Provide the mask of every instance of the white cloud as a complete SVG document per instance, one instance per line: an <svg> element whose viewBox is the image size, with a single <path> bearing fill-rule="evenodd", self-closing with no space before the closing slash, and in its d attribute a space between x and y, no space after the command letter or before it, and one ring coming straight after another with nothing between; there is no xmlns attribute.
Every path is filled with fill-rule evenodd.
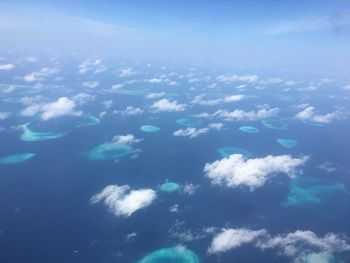
<svg viewBox="0 0 350 263"><path fill-rule="evenodd" d="M108 109L112 107L113 105L113 101L111 100L104 100L103 102L102 100L102 104L106 110L107 109Z"/></svg>
<svg viewBox="0 0 350 263"><path fill-rule="evenodd" d="M125 144L129 145L141 142L144 139L137 139L134 135L130 134L125 134L127 135L118 135L113 137L112 141L118 144Z"/></svg>
<svg viewBox="0 0 350 263"><path fill-rule="evenodd" d="M241 100L245 98L245 96L240 94L238 95L230 95L223 98L213 99L206 100L202 98L206 95L201 95L195 96L195 97L192 101L193 104L203 105L210 106L217 105L223 103L236 102Z"/></svg>
<svg viewBox="0 0 350 263"><path fill-rule="evenodd" d="M256 75L240 75L232 74L234 75L228 74L223 74L225 75L220 75L215 79L221 82L229 83L236 82L245 82L252 83L257 81L259 77Z"/></svg>
<svg viewBox="0 0 350 263"><path fill-rule="evenodd" d="M182 191L183 193L188 195L192 195L199 189L199 185L196 185L191 183L187 183L183 186Z"/></svg>
<svg viewBox="0 0 350 263"><path fill-rule="evenodd" d="M224 126L224 124L222 123L212 123L208 124L208 126L210 129L221 130Z"/></svg>
<svg viewBox="0 0 350 263"><path fill-rule="evenodd" d="M43 105L41 109L43 112L41 116L42 120L47 120L67 115L79 115L82 113L80 112L75 112L75 107L76 105L74 101L66 97L60 97L57 101Z"/></svg>
<svg viewBox="0 0 350 263"><path fill-rule="evenodd" d="M96 88L101 84L97 81L85 81L87 82L83 82L82 85L87 88L93 88L91 89Z"/></svg>
<svg viewBox="0 0 350 263"><path fill-rule="evenodd" d="M165 92L160 92L158 93L151 93L147 95L146 96L147 99L153 99L163 97L165 94Z"/></svg>
<svg viewBox="0 0 350 263"><path fill-rule="evenodd" d="M322 115L316 114L315 109L315 107L311 106L309 106L302 111L298 113L297 113L295 117L301 120L305 120L323 124L328 124L335 120L340 119L342 114L341 113L340 111L336 111Z"/></svg>
<svg viewBox="0 0 350 263"><path fill-rule="evenodd" d="M11 115L10 112L0 112L0 120L5 120L6 119Z"/></svg>
<svg viewBox="0 0 350 263"><path fill-rule="evenodd" d="M350 245L343 239L340 236L333 233L328 233L323 237L317 236L314 232L310 231L302 231L298 230L291 233L277 235L272 237L268 237L267 240L258 241L256 246L262 249L271 249L276 248L280 250L284 255L292 257L298 256L302 250L310 249L312 251L319 251L333 253L337 251L346 251L350 250Z"/></svg>
<svg viewBox="0 0 350 263"><path fill-rule="evenodd" d="M136 74L136 73L132 68L128 67L126 68L121 68L117 71L119 71L119 76L122 77L128 77Z"/></svg>
<svg viewBox="0 0 350 263"><path fill-rule="evenodd" d="M185 110L187 105L185 104L180 104L175 100L171 101L167 99L162 99L152 104L151 107L153 109L157 112L161 112L163 111L168 112L172 112L176 111L176 112Z"/></svg>
<svg viewBox="0 0 350 263"><path fill-rule="evenodd" d="M258 230L256 231L243 228L238 229L224 229L217 235L213 239L211 245L208 250L209 253L218 253L225 252L232 249L242 246L242 245L250 243L254 241L259 237L267 234L266 230Z"/></svg>
<svg viewBox="0 0 350 263"><path fill-rule="evenodd" d="M225 119L225 120L230 121L234 120L239 121L252 121L259 120L267 118L275 117L279 113L279 109L277 108L271 108L269 109L261 109L257 111L248 111L240 110L238 109L231 112L227 110L219 110L214 113L213 116Z"/></svg>
<svg viewBox="0 0 350 263"><path fill-rule="evenodd" d="M176 136L181 136L186 137L195 138L201 134L205 134L205 133L209 132L210 129L208 128L203 128L199 129L191 127L189 127L185 129L180 129L174 132L173 135Z"/></svg>
<svg viewBox="0 0 350 263"><path fill-rule="evenodd" d="M60 72L60 70L56 68L50 68L44 67L39 71L33 72L23 77L26 82L43 81L50 76L54 75Z"/></svg>
<svg viewBox="0 0 350 263"><path fill-rule="evenodd" d="M301 172L297 169L304 164L308 159L308 157L294 158L288 155L284 155L274 156L270 155L262 158L248 159L239 154L234 154L226 158L215 161L212 163L206 163L204 169L206 176L210 178L213 184L224 185L228 187L235 188L241 186L246 186L253 190L264 185L268 180L280 173L284 173L291 177L299 174Z"/></svg>
<svg viewBox="0 0 350 263"><path fill-rule="evenodd" d="M30 105L24 109L21 113L22 116L33 116L39 113L40 111L41 115L41 119L44 120L48 120L59 117L67 115L81 115L81 111L77 112L75 110L76 102L66 97L60 97L58 100L50 103L44 104L34 104Z"/></svg>
<svg viewBox="0 0 350 263"><path fill-rule="evenodd" d="M81 105L89 102L94 100L95 98L95 96L90 94L84 93L80 93L76 95L71 98L77 103Z"/></svg>
<svg viewBox="0 0 350 263"><path fill-rule="evenodd" d="M128 116L131 115L140 115L144 113L144 111L140 108L131 106L127 106L125 110L121 111L115 111L112 113L119 114Z"/></svg>
<svg viewBox="0 0 350 263"><path fill-rule="evenodd" d="M103 72L107 69L102 63L102 60L98 59L94 59L96 60L87 60L80 64L79 67L79 72L80 74L84 74L90 72L94 73L92 74L97 74Z"/></svg>
<svg viewBox="0 0 350 263"><path fill-rule="evenodd" d="M106 187L100 192L91 197L90 203L93 204L103 201L103 202L115 216L124 216L126 217L130 216L135 212L150 205L156 198L156 192L151 189L145 189L133 190L127 185L120 186L116 185L110 185Z"/></svg>
<svg viewBox="0 0 350 263"><path fill-rule="evenodd" d="M350 84L348 84L342 87L344 90L350 91Z"/></svg>
<svg viewBox="0 0 350 263"><path fill-rule="evenodd" d="M124 87L124 84L114 84L113 86L112 84L112 89L115 90L116 90L120 89Z"/></svg>
<svg viewBox="0 0 350 263"><path fill-rule="evenodd" d="M350 245L346 242L347 238L333 233L327 233L323 238L310 231L304 231L298 230L294 232L272 236L264 229L258 230L251 230L243 228L235 229L230 228L228 229L224 229L214 237L208 251L210 253L220 253L240 247L240 246L250 244L262 250L271 249L276 249L281 255L292 258L294 262L305 262L301 260L307 256L318 254L330 255L337 252L350 251Z"/></svg>
<svg viewBox="0 0 350 263"><path fill-rule="evenodd" d="M11 64L0 64L0 70L8 71L14 69L15 67L15 65Z"/></svg>

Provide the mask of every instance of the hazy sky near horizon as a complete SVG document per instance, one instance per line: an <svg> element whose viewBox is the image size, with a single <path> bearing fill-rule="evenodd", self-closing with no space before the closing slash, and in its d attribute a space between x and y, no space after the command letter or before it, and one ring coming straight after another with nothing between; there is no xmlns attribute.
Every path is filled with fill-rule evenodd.
<svg viewBox="0 0 350 263"><path fill-rule="evenodd" d="M63 52L78 52L103 56L162 61L173 61L189 63L200 63L271 68L285 68L293 70L314 71L323 74L347 75L350 67L350 1L319 1L313 0L279 1L275 0L265 1L214 1L210 0L190 1L131 0L127 1L96 0L78 1L0 1L0 47L2 53L17 49L36 53L48 48Z"/></svg>

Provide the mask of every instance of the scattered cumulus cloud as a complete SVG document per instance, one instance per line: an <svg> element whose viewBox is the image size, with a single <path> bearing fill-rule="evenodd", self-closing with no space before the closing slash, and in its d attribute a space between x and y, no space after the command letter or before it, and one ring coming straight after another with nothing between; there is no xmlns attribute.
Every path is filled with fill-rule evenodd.
<svg viewBox="0 0 350 263"><path fill-rule="evenodd" d="M139 139L134 136L135 135L129 134L125 134L127 135L118 135L113 137L112 141L118 144L123 144L130 145L141 142L144 139Z"/></svg>
<svg viewBox="0 0 350 263"><path fill-rule="evenodd" d="M133 190L127 185L120 186L116 185L109 185L100 192L96 194L91 197L90 202L92 204L103 202L108 208L115 216L120 216L129 217L134 213L139 210L147 207L153 203L156 198L156 192L151 189L143 189Z"/></svg>
<svg viewBox="0 0 350 263"><path fill-rule="evenodd" d="M298 119L306 121L310 121L322 124L328 124L334 121L335 120L339 119L342 117L342 113L340 111L336 111L329 113L321 115L316 113L316 111L315 107L311 106L309 106L302 111L298 113L297 113L295 117Z"/></svg>
<svg viewBox="0 0 350 263"><path fill-rule="evenodd" d="M220 75L215 79L218 81L226 83L240 82L244 82L253 83L257 81L259 77L256 75L245 75L227 74L223 74L225 75Z"/></svg>
<svg viewBox="0 0 350 263"><path fill-rule="evenodd" d="M91 73L96 74L104 72L104 71L108 69L102 64L102 60L98 59L94 59L96 60L87 60L83 62L79 65L79 74Z"/></svg>
<svg viewBox="0 0 350 263"><path fill-rule="evenodd" d="M82 84L84 87L93 89L98 87L100 84L98 81L85 81L87 82L83 82Z"/></svg>
<svg viewBox="0 0 350 263"><path fill-rule="evenodd" d="M24 81L28 82L43 81L47 79L47 78L60 72L60 70L56 68L51 68L45 67L41 69L41 70L33 72L29 74L24 76Z"/></svg>
<svg viewBox="0 0 350 263"><path fill-rule="evenodd" d="M119 75L121 77L129 77L135 75L136 73L132 68L128 67L124 68L122 68L118 69Z"/></svg>
<svg viewBox="0 0 350 263"><path fill-rule="evenodd" d="M8 118L9 116L10 118L11 113L9 112L0 112L0 120L4 120Z"/></svg>
<svg viewBox="0 0 350 263"><path fill-rule="evenodd" d="M153 103L151 106L151 108L155 110L157 112L176 112L183 111L185 110L187 105L178 103L176 100L171 101L167 99L162 99L158 101Z"/></svg>
<svg viewBox="0 0 350 263"><path fill-rule="evenodd" d="M11 64L0 64L0 70L7 71L9 71L15 68L15 65Z"/></svg>
<svg viewBox="0 0 350 263"><path fill-rule="evenodd" d="M347 238L341 235L330 233L325 234L323 237L317 235L311 231L307 231L297 230L293 232L284 234L270 235L267 230L263 229L257 230L252 230L244 228L233 229L232 228L221 229L221 232L215 235L208 250L209 253L219 254L249 244L263 251L269 249L274 249L281 255L291 258L296 263L304 262L303 260L306 256L318 254L331 255L334 253L348 251L350 250L350 246L347 242Z"/></svg>
<svg viewBox="0 0 350 263"><path fill-rule="evenodd" d="M128 106L127 106L124 110L120 111L114 111L115 114L120 114L125 116L134 115L140 115L144 113L144 112L145 111L138 107Z"/></svg>
<svg viewBox="0 0 350 263"><path fill-rule="evenodd" d="M206 163L204 167L205 175L210 179L213 184L220 185L224 185L228 187L235 188L242 186L246 186L252 191L262 186L273 177L280 173L284 173L290 177L293 177L301 173L300 168L310 157L293 158L288 155L281 155L275 156L269 155L265 157L248 159L239 154L234 154L225 159L217 160L212 163Z"/></svg>
<svg viewBox="0 0 350 263"><path fill-rule="evenodd" d="M65 97L60 97L60 98L53 102L45 104L34 104L30 105L24 109L21 113L22 116L33 116L39 113L41 114L41 119L43 120L47 120L68 115L80 115L83 113L80 111L75 111L76 104L74 100L70 100L69 98Z"/></svg>
<svg viewBox="0 0 350 263"><path fill-rule="evenodd" d="M221 123L212 123L208 125L208 127L203 128L199 128L189 127L184 129L180 129L174 132L173 135L176 136L180 136L184 137L195 138L202 134L208 133L211 129L217 130L221 130L223 128L223 124Z"/></svg>
<svg viewBox="0 0 350 263"><path fill-rule="evenodd" d="M263 119L270 118L277 116L280 110L277 108L273 108L265 109L266 108L255 111L246 111L238 109L230 112L231 111L225 110L219 110L214 113L213 116L216 117L222 118L227 121L254 121Z"/></svg>

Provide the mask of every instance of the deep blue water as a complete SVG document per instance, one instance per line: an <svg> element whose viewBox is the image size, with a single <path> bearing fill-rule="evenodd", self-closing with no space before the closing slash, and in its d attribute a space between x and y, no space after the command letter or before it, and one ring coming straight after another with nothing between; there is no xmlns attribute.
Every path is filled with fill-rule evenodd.
<svg viewBox="0 0 350 263"><path fill-rule="evenodd" d="M87 121L82 117L61 117L45 123L38 117L23 117L18 114L24 107L19 103L3 101L7 98L18 98L28 95L28 91L21 89L10 94L2 94L1 111L10 111L13 116L0 122L5 129L0 134L0 156L33 151L37 155L24 163L12 165L0 165L0 262L136 262L157 249L175 246L183 242L172 236L169 231L177 221L181 221L183 230L199 231L206 227L244 227L254 229L266 228L272 234L301 230L309 230L321 235L331 232L349 234L350 199L348 195L337 195L320 207L312 205L282 206L290 191L290 177L280 174L253 192L244 187L234 189L223 186L212 185L203 172L204 165L222 158L217 151L221 147L237 147L249 151L253 158L275 155L289 154L295 157L307 155L312 157L303 168L303 176L340 182L349 190L350 181L349 177L350 153L349 142L350 126L348 120L339 120L322 127L308 125L293 118L294 113L290 104L305 101L326 112L334 106L350 107L341 99L328 100L327 96L336 92L330 89L319 91L315 97L301 92L276 92L273 86L260 90L251 88L242 92L257 97L229 104L212 106L195 105L182 112L151 112L149 105L155 100L148 100L142 95L135 95L101 92L102 87L109 88L111 83L126 80L101 75L97 77L103 84L96 90L73 89L79 79L67 67L63 89L36 91L50 101L62 96L72 96L82 91L96 94L95 100L80 107L85 114L97 116L102 109L101 102L105 100L113 100L112 109L122 110L129 105L145 109L144 114L135 116L123 116L109 112L98 124L73 128ZM187 182L200 186L193 195L186 195L179 192L158 192L154 203L126 218L113 215L102 204L90 205L89 199L109 184L129 185L134 189L147 188L156 189L167 180L184 186ZM254 110L255 105L267 104L281 109L278 118L289 124L286 130L272 129L262 125L261 120L228 122L221 120L210 121L204 118L197 128L205 127L212 122L223 122L225 128L218 131L214 130L194 138L172 136L174 131L183 128L176 121L182 118L193 118L193 114L204 112L214 112L220 108ZM183 244L198 255L202 262L286 262L286 258L271 250L261 251L251 246L243 246L217 256L206 253L213 236L209 236ZM143 140L131 147L142 150L136 158L124 157L117 161L109 160L96 161L81 158L81 154L122 134L131 134ZM179 86L155 85L144 83L130 84L126 89L149 92L167 92L180 103L188 103L194 95L208 92L198 89L190 92L188 83L179 79ZM70 131L60 138L45 141L29 142L20 140L21 130L12 126L33 122L32 129L38 131ZM276 142L280 138L287 138L299 141L295 148L284 148ZM231 87L222 85L214 93L233 94L240 93ZM140 130L141 125L153 125L161 128L157 133L146 133ZM333 172L328 172L317 167L325 162L331 162L337 169ZM260 133L243 133L238 128L242 126L252 126L258 128ZM156 72L146 69L134 78L151 78ZM138 233L134 242L126 242L125 236L133 232ZM169 213L169 207L179 204L180 213ZM349 253L341 256L345 263L350 260ZM167 69L168 73L179 69Z"/></svg>

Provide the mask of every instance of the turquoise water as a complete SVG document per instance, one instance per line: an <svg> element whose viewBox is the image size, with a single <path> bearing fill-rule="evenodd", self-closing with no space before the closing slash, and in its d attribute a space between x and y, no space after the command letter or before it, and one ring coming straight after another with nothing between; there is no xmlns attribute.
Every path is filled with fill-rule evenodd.
<svg viewBox="0 0 350 263"><path fill-rule="evenodd" d="M289 148L293 148L297 146L298 145L298 141L294 140L286 139L277 139L277 142L284 147Z"/></svg>
<svg viewBox="0 0 350 263"><path fill-rule="evenodd" d="M176 123L183 126L188 127L196 127L202 124L202 121L197 119L189 118L183 118L176 120Z"/></svg>
<svg viewBox="0 0 350 263"><path fill-rule="evenodd" d="M311 126L321 127L325 127L326 125L322 123L315 122L308 120L303 120L304 123Z"/></svg>
<svg viewBox="0 0 350 263"><path fill-rule="evenodd" d="M26 141L42 141L46 140L55 139L62 137L67 133L65 132L38 132L32 131L28 128L29 124L30 123L28 123L21 126L23 130L23 132L20 138L21 140Z"/></svg>
<svg viewBox="0 0 350 263"><path fill-rule="evenodd" d="M169 247L171 248L166 248L158 250L155 251L145 257L139 261L137 262L140 263L199 263L200 261L198 256L192 251L186 248L182 247Z"/></svg>
<svg viewBox="0 0 350 263"><path fill-rule="evenodd" d="M303 176L299 176L290 181L290 191L288 196L286 200L283 205L288 206L302 206L307 205L320 204L338 193L349 194L344 184L334 181L321 179L310 177Z"/></svg>
<svg viewBox="0 0 350 263"><path fill-rule="evenodd" d="M3 164L19 164L27 161L32 158L37 154L34 153L20 153L22 154L8 155L10 156L1 157L0 159L0 163Z"/></svg>
<svg viewBox="0 0 350 263"><path fill-rule="evenodd" d="M100 123L100 119L97 118L93 116L84 116L89 120L87 123L83 123L78 125L67 131L61 132L45 132L31 131L29 127L30 123L27 123L21 126L23 132L20 137L21 140L26 141L31 141L29 142L36 141L41 141L55 139L62 137L69 133L71 131L77 128L90 125L96 125Z"/></svg>
<svg viewBox="0 0 350 263"><path fill-rule="evenodd" d="M268 120L262 120L261 122L265 127L273 129L283 130L287 129L288 125L288 124L283 121L279 120L275 120L272 119Z"/></svg>
<svg viewBox="0 0 350 263"><path fill-rule="evenodd" d="M171 192L178 191L180 189L180 185L176 183L172 182L167 182L163 184L159 187L159 189L160 191L165 192Z"/></svg>
<svg viewBox="0 0 350 263"><path fill-rule="evenodd" d="M335 257L332 255L325 253L312 253L302 258L302 263L335 263L336 261Z"/></svg>
<svg viewBox="0 0 350 263"><path fill-rule="evenodd" d="M251 126L243 126L239 128L240 131L248 133L258 133L259 131L259 129Z"/></svg>
<svg viewBox="0 0 350 263"><path fill-rule="evenodd" d="M149 132L150 133L159 131L160 129L159 127L151 125L144 125L140 127L140 130L145 132Z"/></svg>
<svg viewBox="0 0 350 263"><path fill-rule="evenodd" d="M132 154L133 150L130 146L122 144L110 143L105 143L96 146L92 149L86 153L83 153L82 156L83 157L89 160L112 160L121 158L126 157Z"/></svg>
<svg viewBox="0 0 350 263"><path fill-rule="evenodd" d="M251 157L253 155L248 151L240 148L234 147L222 147L218 149L217 148L217 152L222 158L226 158L233 154L240 154L247 158Z"/></svg>

